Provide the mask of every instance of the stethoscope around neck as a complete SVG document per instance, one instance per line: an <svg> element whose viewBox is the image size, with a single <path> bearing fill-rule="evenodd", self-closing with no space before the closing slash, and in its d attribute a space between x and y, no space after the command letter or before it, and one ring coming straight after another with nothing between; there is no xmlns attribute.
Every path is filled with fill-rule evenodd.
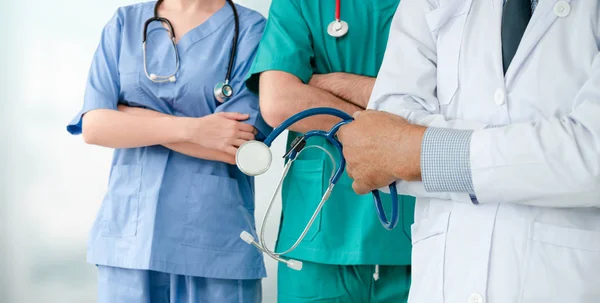
<svg viewBox="0 0 600 303"><path fill-rule="evenodd" d="M240 236L245 242L254 246L276 260L285 263L292 269L301 270L302 262L297 260L281 258L281 256L292 252L303 240L332 192L334 187L343 174L346 164L342 151L342 146L336 136L340 127L353 121L352 116L334 108L314 108L299 113L287 119L277 127L273 131L263 142L255 141L249 141L240 146L236 154L236 164L243 173L250 176L256 176L265 173L270 167L272 160L270 146L277 137L293 124L299 121L315 115L328 115L337 117L343 120L336 124L328 131L316 130L310 131L295 139L284 156L287 161L284 167L282 176L272 196L263 219L258 242L248 231L243 231ZM303 231L294 244L284 252L271 251L266 245L264 237L266 223L277 195L280 191L284 180L293 163L302 152L309 148L317 148L322 150L328 155L333 167L330 179L330 183L322 197L321 200ZM390 194L392 199L391 216L388 221L378 190L372 191L377 214L384 228L390 230L396 227L399 220L399 201L395 182L389 185ZM323 137L336 148L340 156L337 167L333 156L324 148L320 146L306 146L306 141L312 137Z"/></svg>
<svg viewBox="0 0 600 303"><path fill-rule="evenodd" d="M155 5L154 10L154 16L150 18L145 22L143 32L143 65L145 74L148 79L155 83L175 82L180 66L180 58L176 42L176 37L174 29L171 23L167 18L159 17L158 14L158 9L164 0L158 0ZM153 22L160 22L166 24L167 28L171 35L171 41L175 55L176 65L174 72L166 76L162 76L152 73L148 74L147 61L147 49L146 45L147 37L147 32L149 25ZM232 96L234 92L232 87L230 85L231 75L237 51L237 47L239 34L239 17L234 3L230 0L226 0L233 12L235 25L233 38L226 75L224 81L216 84L213 91L215 99L221 103Z"/></svg>

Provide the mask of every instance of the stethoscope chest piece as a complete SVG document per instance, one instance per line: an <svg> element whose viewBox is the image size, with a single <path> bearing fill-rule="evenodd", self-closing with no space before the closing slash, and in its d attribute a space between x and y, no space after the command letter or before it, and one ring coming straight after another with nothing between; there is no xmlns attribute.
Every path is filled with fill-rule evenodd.
<svg viewBox="0 0 600 303"><path fill-rule="evenodd" d="M257 176L266 172L270 167L272 160L272 154L270 148L265 143L257 141L248 141L239 147L236 153L236 166L245 174L251 176Z"/></svg>
<svg viewBox="0 0 600 303"><path fill-rule="evenodd" d="M214 89L214 95L216 99L218 102L222 103L233 95L233 89L229 84L222 82L216 85Z"/></svg>
<svg viewBox="0 0 600 303"><path fill-rule="evenodd" d="M348 23L342 20L335 20L329 24L327 30L328 34L333 37L341 37L347 34L349 28Z"/></svg>

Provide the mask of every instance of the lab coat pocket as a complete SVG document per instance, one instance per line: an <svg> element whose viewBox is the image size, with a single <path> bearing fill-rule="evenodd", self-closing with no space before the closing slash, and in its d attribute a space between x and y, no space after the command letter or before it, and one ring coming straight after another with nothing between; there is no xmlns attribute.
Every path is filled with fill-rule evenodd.
<svg viewBox="0 0 600 303"><path fill-rule="evenodd" d="M251 247L241 240L239 236L242 231L247 231L255 235L254 221L251 214L243 205L243 198L238 186L237 180L229 177L199 174L195 174L189 177L193 180L187 195L186 206L187 219L183 227L183 239L182 244L188 246L216 251L235 252L246 251Z"/></svg>
<svg viewBox="0 0 600 303"><path fill-rule="evenodd" d="M527 265L521 303L554 303L570 302L585 303L595 303L600 301L600 230L584 230L545 224L536 222L533 227L530 242L529 260Z"/></svg>
<svg viewBox="0 0 600 303"><path fill-rule="evenodd" d="M324 192L323 179L323 160L319 159L312 159L310 160L298 160L294 161L284 182L282 191L283 207L283 217L281 227L280 236L286 238L293 239L297 239L300 235L312 216L320 201ZM321 212L316 218L312 226L309 230L304 239L305 242L312 241L320 231L321 227Z"/></svg>
<svg viewBox="0 0 600 303"><path fill-rule="evenodd" d="M442 213L429 218L423 219L417 222L412 225L412 242L413 246L412 255L412 285L409 296L409 302L443 302L443 288L444 266L446 239L446 233L450 217L450 213Z"/></svg>
<svg viewBox="0 0 600 303"><path fill-rule="evenodd" d="M137 232L139 200L139 193L141 184L142 170L142 165L116 165L112 167L108 191L103 202L103 221L101 235L107 237L120 237L135 236Z"/></svg>
<svg viewBox="0 0 600 303"><path fill-rule="evenodd" d="M446 106L451 103L459 87L459 69L460 53L464 29L472 0L451 0L444 2L442 6L426 14L426 20L437 46L437 96L441 107Z"/></svg>
<svg viewBox="0 0 600 303"><path fill-rule="evenodd" d="M403 195L405 196L399 196L400 201L402 210L403 227L408 238L408 240L412 242L412 225L414 224L415 202L415 197L409 196Z"/></svg>

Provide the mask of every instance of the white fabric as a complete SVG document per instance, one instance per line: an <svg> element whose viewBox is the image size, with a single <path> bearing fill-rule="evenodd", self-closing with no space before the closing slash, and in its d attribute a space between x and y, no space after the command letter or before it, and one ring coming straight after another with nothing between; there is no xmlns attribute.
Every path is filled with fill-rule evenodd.
<svg viewBox="0 0 600 303"><path fill-rule="evenodd" d="M470 161L474 186L479 205L473 205L467 194L427 193L420 182L399 182L399 192L417 196L413 241L413 277L409 302L467 302L471 300L495 303L530 302L600 302L600 5L598 0L540 1L507 73L503 75L500 33L503 0L402 0L393 21L388 48L368 107L395 113L421 125L473 130ZM508 125L500 128L483 129L488 125ZM555 10L557 4L570 10Z"/></svg>

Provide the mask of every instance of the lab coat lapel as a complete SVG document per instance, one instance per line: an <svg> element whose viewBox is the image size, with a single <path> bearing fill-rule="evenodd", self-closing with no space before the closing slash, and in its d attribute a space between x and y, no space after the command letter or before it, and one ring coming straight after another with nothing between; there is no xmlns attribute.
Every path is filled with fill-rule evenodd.
<svg viewBox="0 0 600 303"><path fill-rule="evenodd" d="M534 12L527 28L520 43L517 51L508 69L505 77L507 86L510 86L511 83L526 59L547 31L557 18L557 16L554 11L554 8L558 0L548 1L550 0L540 0ZM571 0L559 0L570 4Z"/></svg>

